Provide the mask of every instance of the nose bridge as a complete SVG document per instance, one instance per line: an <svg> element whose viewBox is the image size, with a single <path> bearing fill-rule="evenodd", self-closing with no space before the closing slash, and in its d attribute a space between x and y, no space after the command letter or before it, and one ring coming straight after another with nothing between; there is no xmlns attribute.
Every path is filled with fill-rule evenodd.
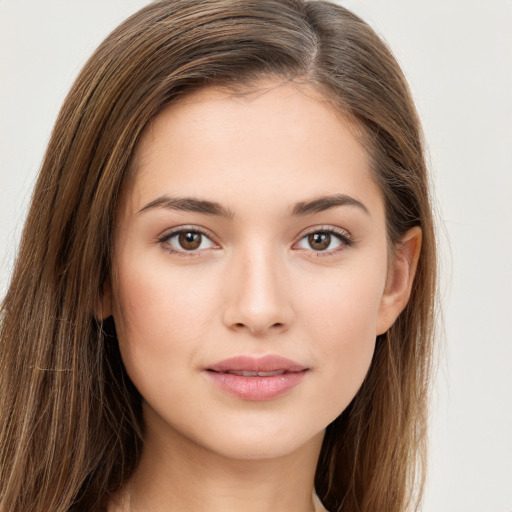
<svg viewBox="0 0 512 512"><path fill-rule="evenodd" d="M286 329L291 320L291 308L286 283L287 275L285 262L277 249L269 242L254 240L233 256L233 271L230 276L228 306L225 313L225 321L231 328L246 329L255 334L261 334L272 328Z"/></svg>

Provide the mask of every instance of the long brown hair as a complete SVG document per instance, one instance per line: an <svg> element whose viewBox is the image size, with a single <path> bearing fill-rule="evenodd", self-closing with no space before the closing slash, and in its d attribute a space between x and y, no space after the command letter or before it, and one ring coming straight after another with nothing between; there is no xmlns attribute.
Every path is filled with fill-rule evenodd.
<svg viewBox="0 0 512 512"><path fill-rule="evenodd" d="M60 112L43 163L24 230L12 281L1 310L0 381L0 511L36 511L98 510L129 478L140 457L143 435L140 396L127 376L118 351L114 325L96 319L95 311L109 268L117 200L141 132L164 107L197 88L212 85L246 87L269 75L285 80L303 80L317 88L340 110L358 123L373 163L373 174L385 197L389 241L396 244L404 232L413 226L422 227L423 239L418 269L409 303L390 330L379 338L370 371L354 401L327 429L314 483L321 499L330 511L396 512L417 507L423 483L427 394L432 351L436 278L436 253L428 181L419 122L406 82L392 54L366 23L340 6L323 1L289 0L177 0L152 3L128 19L101 44L77 78Z"/></svg>

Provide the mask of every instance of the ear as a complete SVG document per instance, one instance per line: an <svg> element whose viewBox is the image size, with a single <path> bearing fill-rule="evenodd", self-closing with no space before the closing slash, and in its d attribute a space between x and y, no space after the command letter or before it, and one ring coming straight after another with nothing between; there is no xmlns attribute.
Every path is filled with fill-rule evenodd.
<svg viewBox="0 0 512 512"><path fill-rule="evenodd" d="M406 306L410 296L421 248L422 232L420 227L415 227L407 231L395 248L395 254L388 270L388 274L384 293L382 297L377 320L377 335L385 333L393 324L398 316Z"/></svg>
<svg viewBox="0 0 512 512"><path fill-rule="evenodd" d="M100 321L105 319L112 315L112 296L110 279L111 278L107 277L102 286L101 296L97 302L95 309L95 315L96 319Z"/></svg>

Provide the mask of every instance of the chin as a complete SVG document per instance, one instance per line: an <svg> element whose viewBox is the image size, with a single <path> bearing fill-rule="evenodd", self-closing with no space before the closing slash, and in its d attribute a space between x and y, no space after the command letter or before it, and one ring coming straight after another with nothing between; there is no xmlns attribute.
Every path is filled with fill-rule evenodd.
<svg viewBox="0 0 512 512"><path fill-rule="evenodd" d="M206 447L211 451L225 457L237 460L266 460L284 457L308 446L319 448L323 439L325 430L310 432L299 432L288 429L280 431L273 431L249 428L242 431L232 432L234 431L225 432L223 436L218 437L214 434L210 436Z"/></svg>

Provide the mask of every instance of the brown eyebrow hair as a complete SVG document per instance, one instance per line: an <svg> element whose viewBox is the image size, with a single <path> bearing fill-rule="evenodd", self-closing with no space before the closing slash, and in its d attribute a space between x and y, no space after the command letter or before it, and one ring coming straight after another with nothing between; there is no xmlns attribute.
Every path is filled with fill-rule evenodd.
<svg viewBox="0 0 512 512"><path fill-rule="evenodd" d="M200 213L209 215L220 216L230 218L234 218L234 214L235 213L219 204L220 203L205 200L201 200L189 197L171 197L164 195L145 205L138 213L157 208L161 208Z"/></svg>
<svg viewBox="0 0 512 512"><path fill-rule="evenodd" d="M303 216L324 211L339 206L354 206L362 210L369 215L369 211L363 203L353 197L343 194L336 194L328 196L323 196L313 200L305 202L299 202L294 206L292 214L295 216Z"/></svg>
<svg viewBox="0 0 512 512"><path fill-rule="evenodd" d="M152 201L143 207L138 213L157 208L161 208L200 213L229 218L234 218L234 212L227 208L216 202L188 197L171 197L164 195ZM292 216L304 216L324 211L339 206L354 206L360 209L369 215L369 211L363 203L350 196L343 194L334 194L336 195L323 196L313 200L300 202L296 203L292 210Z"/></svg>

